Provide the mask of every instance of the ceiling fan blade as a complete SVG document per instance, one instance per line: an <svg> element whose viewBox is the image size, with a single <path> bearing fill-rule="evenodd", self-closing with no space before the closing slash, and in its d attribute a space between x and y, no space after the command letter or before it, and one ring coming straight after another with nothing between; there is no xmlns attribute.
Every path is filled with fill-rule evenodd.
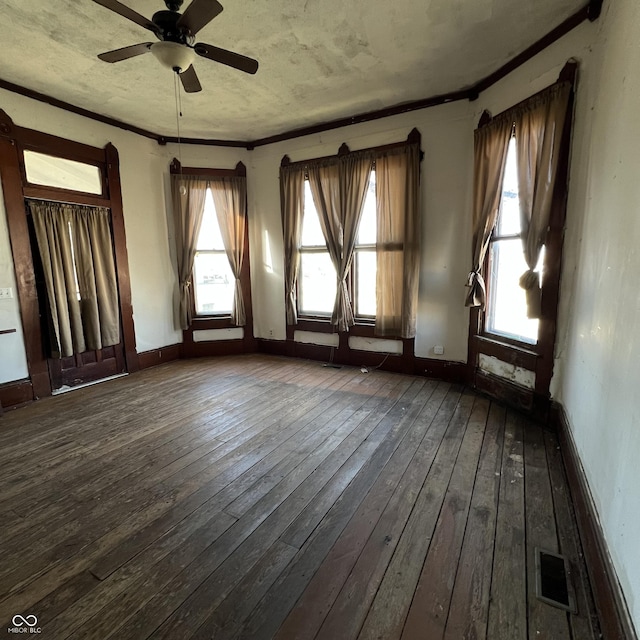
<svg viewBox="0 0 640 640"><path fill-rule="evenodd" d="M113 63L125 60L146 53L150 50L152 43L146 42L106 52L98 55L98 58L106 62Z"/></svg>
<svg viewBox="0 0 640 640"><path fill-rule="evenodd" d="M187 8L177 23L177 27L184 27L188 29L193 36L224 10L222 6L217 0L192 0L191 4Z"/></svg>
<svg viewBox="0 0 640 640"><path fill-rule="evenodd" d="M126 6L117 0L92 0L96 3L122 16L155 33L159 30L154 23L135 11Z"/></svg>
<svg viewBox="0 0 640 640"><path fill-rule="evenodd" d="M184 88L185 92L189 93L193 93L200 92L202 88L195 70L192 64L187 70L179 74L181 80Z"/></svg>
<svg viewBox="0 0 640 640"><path fill-rule="evenodd" d="M203 43L198 43L193 47L196 53L201 56L251 74L255 74L258 68L258 62L251 58L227 50Z"/></svg>

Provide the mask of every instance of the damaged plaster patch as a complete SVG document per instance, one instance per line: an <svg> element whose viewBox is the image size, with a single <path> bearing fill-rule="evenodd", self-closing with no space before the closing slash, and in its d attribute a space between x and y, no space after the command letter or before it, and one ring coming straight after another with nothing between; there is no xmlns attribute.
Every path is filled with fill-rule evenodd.
<svg viewBox="0 0 640 640"><path fill-rule="evenodd" d="M495 357L480 354L479 359L479 363L480 369L486 372L511 381L522 386L533 389L535 385L535 373L520 367L502 361Z"/></svg>

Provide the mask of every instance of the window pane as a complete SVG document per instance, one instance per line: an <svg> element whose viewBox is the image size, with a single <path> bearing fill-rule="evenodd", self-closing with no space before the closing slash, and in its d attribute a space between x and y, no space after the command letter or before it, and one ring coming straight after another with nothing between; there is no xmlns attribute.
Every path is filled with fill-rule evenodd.
<svg viewBox="0 0 640 640"><path fill-rule="evenodd" d="M517 164L516 144L515 137L512 137L509 145L506 163L502 197L500 205L500 210L498 219L497 230L497 235L511 235L521 233L518 193Z"/></svg>
<svg viewBox="0 0 640 640"><path fill-rule="evenodd" d="M211 190L207 189L205 201L205 208L202 221L197 243L197 250L201 251L210 250L224 250L224 246L217 218Z"/></svg>
<svg viewBox="0 0 640 640"><path fill-rule="evenodd" d="M376 255L375 251L360 250L362 251L356 251L355 259L356 267L356 316L360 317L367 316L375 317L376 313Z"/></svg>
<svg viewBox="0 0 640 640"><path fill-rule="evenodd" d="M519 238L504 240L499 240L491 243L490 260L490 297L487 318L487 328L490 332L500 334L533 344L537 342L539 320L527 318L526 295L525 290L519 286L519 278L528 268L523 255L522 243ZM537 269L539 271L544 258L544 248Z"/></svg>
<svg viewBox="0 0 640 640"><path fill-rule="evenodd" d="M319 252L317 253L302 253L301 257L299 281L300 289L299 309L302 313L311 314L332 314L336 293L336 273L328 252Z"/></svg>
<svg viewBox="0 0 640 640"><path fill-rule="evenodd" d="M227 314L231 313L233 303L235 280L225 253L196 253L194 265L195 299L197 314Z"/></svg>
<svg viewBox="0 0 640 640"><path fill-rule="evenodd" d="M305 179L304 208L301 238L301 246L326 246L326 244L315 205L313 199L310 186L309 181Z"/></svg>
<svg viewBox="0 0 640 640"><path fill-rule="evenodd" d="M375 244L377 232L376 201L376 176L375 171L371 171L369 185L364 205L363 212L358 229L357 240L357 244Z"/></svg>
<svg viewBox="0 0 640 640"><path fill-rule="evenodd" d="M24 158L27 181L34 184L66 189L100 195L102 194L102 185L100 171L97 166L69 160L32 151L24 150Z"/></svg>

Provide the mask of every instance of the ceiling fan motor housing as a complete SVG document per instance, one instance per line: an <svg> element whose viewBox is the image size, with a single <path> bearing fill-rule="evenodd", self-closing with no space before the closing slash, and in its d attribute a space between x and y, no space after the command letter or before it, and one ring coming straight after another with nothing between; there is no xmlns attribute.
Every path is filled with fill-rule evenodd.
<svg viewBox="0 0 640 640"><path fill-rule="evenodd" d="M159 28L155 35L161 40L189 45L193 43L194 38L186 27L179 27L177 23L182 15L170 10L163 10L155 13L152 18L152 22Z"/></svg>

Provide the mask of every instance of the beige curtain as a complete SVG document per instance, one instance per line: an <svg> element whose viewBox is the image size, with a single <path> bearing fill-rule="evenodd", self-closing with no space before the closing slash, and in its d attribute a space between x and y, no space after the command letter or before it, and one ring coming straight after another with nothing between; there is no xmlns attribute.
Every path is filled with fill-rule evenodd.
<svg viewBox="0 0 640 640"><path fill-rule="evenodd" d="M410 338L415 336L417 300L418 293L420 224L419 205L420 153L419 145L413 144L393 150L376 158L377 244L376 253L377 261L376 284L376 316L375 335Z"/></svg>
<svg viewBox="0 0 640 640"><path fill-rule="evenodd" d="M467 285L469 289L466 299L466 306L478 306L484 308L486 300L486 287L481 273L489 243L490 237L496 222L500 203L508 146L513 127L513 119L507 114L500 116L488 124L476 130L474 138L474 180L472 269L468 277Z"/></svg>
<svg viewBox="0 0 640 640"><path fill-rule="evenodd" d="M371 153L365 154L353 154L340 159L340 204L339 211L342 241L342 251L337 272L337 290L332 319L332 323L337 326L339 331L348 331L349 327L354 325L355 321L347 284L347 277L351 266L358 228L362 214L368 188L372 165Z"/></svg>
<svg viewBox="0 0 640 640"><path fill-rule="evenodd" d="M211 181L210 186L225 249L235 280L235 287L233 307L231 317L234 324L243 327L246 323L245 308L240 278L244 255L244 241L246 222L246 177L237 177L225 177Z"/></svg>
<svg viewBox="0 0 640 640"><path fill-rule="evenodd" d="M304 168L298 166L290 167L284 166L280 171L281 201L281 210L283 230L285 266L285 290L286 320L288 325L295 325L297 321L297 299L296 286L299 269L300 259L299 249L301 238L302 222L304 207L304 189L305 173Z"/></svg>
<svg viewBox="0 0 640 640"><path fill-rule="evenodd" d="M528 318L540 318L541 291L539 277L535 270L547 233L558 169L561 143L568 109L571 83L560 83L537 95L516 111L514 115L518 165L518 183L523 249L528 268L520 279L520 286L526 290L527 298Z"/></svg>
<svg viewBox="0 0 640 640"><path fill-rule="evenodd" d="M88 350L96 350L120 343L120 325L117 284L109 209L40 201L27 201L32 216L48 297L51 329L50 342L51 357L65 357Z"/></svg>
<svg viewBox="0 0 640 640"><path fill-rule="evenodd" d="M179 285L179 311L180 326L184 331L190 326L192 319L192 274L198 236L204 211L206 192L208 184L207 180L196 176L171 175L171 180L177 261Z"/></svg>
<svg viewBox="0 0 640 640"><path fill-rule="evenodd" d="M342 225L340 217L340 171L338 158L333 158L325 161L315 162L308 166L308 175L310 188L330 257L336 272L336 276L339 278L343 249L343 240ZM332 318L332 323L335 315L335 303ZM338 295L340 295L340 286L338 286ZM351 313L351 324L353 324L353 317Z"/></svg>

